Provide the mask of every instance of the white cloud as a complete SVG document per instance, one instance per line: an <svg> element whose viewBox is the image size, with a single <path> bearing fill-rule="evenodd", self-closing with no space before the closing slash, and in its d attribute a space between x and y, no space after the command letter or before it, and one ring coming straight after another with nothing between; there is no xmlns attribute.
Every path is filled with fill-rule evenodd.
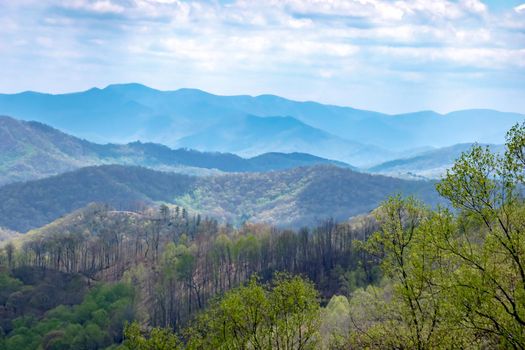
<svg viewBox="0 0 525 350"><path fill-rule="evenodd" d="M478 0L399 0L394 2L387 0L238 0L224 5L214 2L167 0L126 0L126 5L116 0L76 0L70 6L95 11L117 13L129 19L125 24L115 24L119 30L124 27L128 50L144 55L176 60L196 69L221 70L252 69L257 72L262 64L268 69L285 73L291 66L307 75L315 75L314 71L325 77L335 77L338 66L357 65L367 68L369 60L375 63L368 69L406 70L407 63L419 70L418 77L426 75L426 63L434 65L439 61L445 70L470 69L509 69L520 65L522 58L517 47L505 47L505 41L518 34L503 31L497 24L499 20L489 14L487 6ZM90 39L93 44L101 42L96 38Z"/></svg>
<svg viewBox="0 0 525 350"><path fill-rule="evenodd" d="M495 14L480 0L240 0L223 3L218 1L144 0L22 0L8 4L0 19L5 25L0 28L0 40L2 52L9 52L9 67L14 67L28 57L34 62L42 62L41 70L50 69L43 63L53 54L55 69L75 67L90 77L103 70L107 78L133 80L134 75L165 82L171 75L150 73L157 67L174 72L178 78L187 75L190 83L216 84L220 80L225 87L240 84L239 77L246 77L255 85L280 87L284 78L302 79L300 83L284 85L301 89L318 84L319 80L335 84L362 84L372 91L371 84L390 86L395 83L420 84L450 74L450 80L482 80L488 73L515 76L525 75L523 50L525 46L524 22L525 4ZM5 68L8 58L3 57L0 62Z"/></svg>
<svg viewBox="0 0 525 350"><path fill-rule="evenodd" d="M514 10L518 13L525 13L525 3L515 7Z"/></svg>
<svg viewBox="0 0 525 350"><path fill-rule="evenodd" d="M65 6L71 8L93 12L100 13L113 13L117 14L125 12L125 7L122 6L109 0L98 0L94 1L84 0L74 0L65 3Z"/></svg>
<svg viewBox="0 0 525 350"><path fill-rule="evenodd" d="M472 13L483 14L487 13L487 7L485 4L478 0L460 0L460 5L462 6L468 11Z"/></svg>

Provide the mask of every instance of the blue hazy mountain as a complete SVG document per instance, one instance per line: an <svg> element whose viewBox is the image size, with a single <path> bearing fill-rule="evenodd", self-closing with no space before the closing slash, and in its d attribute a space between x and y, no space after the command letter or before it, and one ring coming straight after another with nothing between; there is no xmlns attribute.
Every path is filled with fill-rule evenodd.
<svg viewBox="0 0 525 350"><path fill-rule="evenodd" d="M370 172L390 176L413 179L437 179L444 175L447 169L451 168L458 157L464 152L468 151L474 144L471 143L465 143L426 151L410 157L388 161L372 167L367 170ZM504 153L504 145L482 145L490 148L492 152Z"/></svg>
<svg viewBox="0 0 525 350"><path fill-rule="evenodd" d="M36 179L65 172L89 165L115 164L138 165L163 170L203 175L217 173L205 169L215 169L222 172L261 172L322 164L329 164L351 168L347 164L302 153L292 153L288 154L275 152L262 154L254 158L246 159L230 153L202 152L186 149L173 149L160 144L136 142L125 144L97 144L71 136L39 122L27 122L0 116L0 185L12 182Z"/></svg>
<svg viewBox="0 0 525 350"><path fill-rule="evenodd" d="M0 95L0 113L27 120L34 120L49 124L76 136L99 142L115 142L124 143L139 139L143 141L161 143L172 146L198 145L208 149L216 145L221 151L251 154L282 150L305 152L304 145L308 144L313 148L312 140L317 134L321 139L316 140L315 155L341 160L360 166L366 166L404 156L406 150L425 147L444 147L460 143L475 142L499 144L503 142L505 131L517 122L524 119L523 115L515 113L506 113L490 110L464 110L443 115L431 111L394 115L310 102L298 102L272 95L250 96L219 96L193 89L182 89L174 91L160 91L138 84L109 85L103 89L94 88L83 92L56 95L31 92ZM373 152L377 158L370 159L370 146L374 146ZM270 119L260 121L257 117Z"/></svg>
<svg viewBox="0 0 525 350"><path fill-rule="evenodd" d="M375 146L362 144L344 139L328 133L320 129L314 128L292 117L260 117L249 115L236 119L233 123L229 121L215 124L189 136L181 138L178 142L178 146L207 151L231 152L245 156L254 156L258 154L275 151L288 153L298 151L315 154L322 157L330 157L335 156L339 159L343 159L351 163L362 164L366 158L366 162L373 163L389 157L391 153Z"/></svg>

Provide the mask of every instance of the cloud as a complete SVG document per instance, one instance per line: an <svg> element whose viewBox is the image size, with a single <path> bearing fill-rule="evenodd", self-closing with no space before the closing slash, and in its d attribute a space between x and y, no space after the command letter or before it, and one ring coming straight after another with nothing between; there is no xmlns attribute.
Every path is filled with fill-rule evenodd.
<svg viewBox="0 0 525 350"><path fill-rule="evenodd" d="M378 91L379 87L396 91L402 85L407 87L425 84L448 79L447 84L470 84L477 89L495 82L504 89L525 89L519 78L525 75L524 59L525 37L525 4L493 13L484 2L477 0L236 0L231 1L133 0L21 0L7 3L0 17L0 51L9 53L0 58L0 66L15 72L24 72L29 62L39 74L27 74L27 78L14 79L0 86L13 90L17 86L34 84L33 77L37 75L44 87L46 79L58 89L72 89L80 81L91 84L97 81L143 80L154 85L187 85L216 88L218 92L231 91L235 85L250 90L238 92L279 92L290 95L323 96L331 91L335 97L350 84L365 91ZM52 73L71 70L62 83L53 82Z"/></svg>
<svg viewBox="0 0 525 350"><path fill-rule="evenodd" d="M525 3L515 7L514 10L515 12L520 13L525 13Z"/></svg>
<svg viewBox="0 0 525 350"><path fill-rule="evenodd" d="M98 13L102 13L119 14L125 12L125 7L113 2L109 0L98 0L94 1L84 0L73 0L65 3L64 7L73 9L80 10L88 11Z"/></svg>

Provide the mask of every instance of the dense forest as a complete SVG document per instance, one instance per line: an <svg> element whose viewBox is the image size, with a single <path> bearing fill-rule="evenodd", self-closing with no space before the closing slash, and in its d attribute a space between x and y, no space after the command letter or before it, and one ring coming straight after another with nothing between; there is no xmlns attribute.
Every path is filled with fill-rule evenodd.
<svg viewBox="0 0 525 350"><path fill-rule="evenodd" d="M0 188L0 227L22 232L45 225L74 210L79 209L93 202L108 204L118 210L139 210L145 207L161 203L184 207L188 210L206 216L212 216L223 223L241 224L246 221L267 223L294 228L313 225L329 217L342 221L352 216L371 211L391 193L402 193L406 195L414 195L432 205L441 202L432 182L402 180L383 176L366 174L335 166L323 165L262 173L241 173L202 177L157 171L140 167L116 165L105 165L84 168L39 180L10 184Z"/></svg>
<svg viewBox="0 0 525 350"><path fill-rule="evenodd" d="M328 219L315 226L292 230L247 222L239 226L222 224L212 218L200 216L182 205L150 207L132 211L116 210L106 205L90 205L37 230L7 242L0 252L0 349L221 349L434 349L525 348L525 202L523 196L525 181L525 128L524 124L515 126L508 132L505 154L495 154L488 148L475 145L459 158L435 188L451 205L432 209L413 197L393 196L371 213L338 223Z"/></svg>
<svg viewBox="0 0 525 350"><path fill-rule="evenodd" d="M116 309L118 316L108 313L105 325L115 321L122 328L126 322L135 319L152 327L168 327L175 330L185 330L191 320L209 305L214 298L255 278L262 283L269 283L277 272L285 271L292 275L303 276L314 283L320 293L310 284L314 298L310 301L327 300L334 294L347 294L359 287L377 281L379 274L377 258L357 248L355 240L365 241L377 228L375 219L369 216L362 217L346 224L337 224L330 220L311 230L306 228L298 231L281 230L265 225L247 224L238 229L218 225L215 220L189 215L184 208L177 207L172 211L166 206L141 212L129 212L115 211L106 206L91 205L39 230L32 231L21 239L5 245L1 259L5 284L3 291L2 329L6 334L6 349L31 348L36 338L46 342L46 333L57 332L67 323L80 319L75 314L86 302L86 298L107 298L94 293L113 293L111 287L116 282L119 286L118 292L133 300L131 309ZM36 299L49 291L49 285L53 279L64 280L64 290L68 290L70 278L75 281L74 287L84 292L90 290L82 301L66 299L70 294L48 296L51 300L44 306ZM97 346L108 346L120 340L121 334L112 328ZM65 334L59 342L73 346L74 339ZM26 343L20 343L20 326L28 334ZM54 309L65 310L63 305L70 305L66 319ZM87 319L77 322L84 328L91 324L90 315ZM19 307L35 302L39 309ZM121 292L132 286L133 292ZM280 276L280 281L289 281ZM294 283L305 283L296 279Z"/></svg>

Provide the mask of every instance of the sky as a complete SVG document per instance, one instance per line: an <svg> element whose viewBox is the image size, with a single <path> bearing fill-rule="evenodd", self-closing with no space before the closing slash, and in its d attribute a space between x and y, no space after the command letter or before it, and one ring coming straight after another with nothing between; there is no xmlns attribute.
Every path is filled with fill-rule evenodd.
<svg viewBox="0 0 525 350"><path fill-rule="evenodd" d="M115 83L139 82L158 89L171 90L185 87L196 88L223 95L270 93L298 100L310 100L390 113L430 110L441 112L470 108L485 108L525 113L525 0L410 0L208 0L198 1L164 0L0 0L0 93L11 93L29 90L54 93L80 91Z"/></svg>

